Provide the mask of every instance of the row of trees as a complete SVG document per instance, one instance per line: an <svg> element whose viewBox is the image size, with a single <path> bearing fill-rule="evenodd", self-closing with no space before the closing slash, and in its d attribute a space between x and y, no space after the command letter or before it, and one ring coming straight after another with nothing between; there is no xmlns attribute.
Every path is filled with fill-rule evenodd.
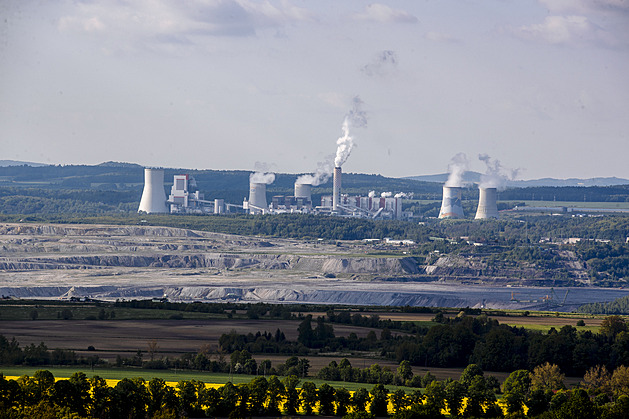
<svg viewBox="0 0 629 419"><path fill-rule="evenodd" d="M32 366L47 365L94 365L102 362L97 355L85 357L77 356L74 351L65 349L56 349L50 350L43 342L38 345L31 344L21 348L19 344L15 338L9 340L4 336L0 334L0 365L28 365Z"/></svg>
<svg viewBox="0 0 629 419"><path fill-rule="evenodd" d="M352 393L344 388L335 388L326 383L317 386L312 382L301 382L297 376L275 377L258 377L246 384L234 385L230 382L218 388L209 387L199 380L180 381L174 388L158 377L146 382L143 378L123 379L111 388L101 377L87 378L83 372L74 373L69 379L55 380L53 374L45 370L36 371L32 377L22 376L15 380L7 380L0 373L0 413L1 417L22 418L72 417L123 418L239 417L291 415L301 413L310 416L314 414L352 418L384 417L390 414L399 419L456 417L473 418L525 417L552 418L624 418L629 410L629 368L621 367L611 374L599 366L589 371L580 387L566 392L563 383L563 376L557 366L546 363L529 372L525 370L514 371L504 382L502 403L498 403L496 395L500 390L494 377L486 377L478 365L469 365L463 372L459 380L429 381L423 392L418 390L408 393L401 388L391 392L381 384L377 384L369 391L362 387Z"/></svg>

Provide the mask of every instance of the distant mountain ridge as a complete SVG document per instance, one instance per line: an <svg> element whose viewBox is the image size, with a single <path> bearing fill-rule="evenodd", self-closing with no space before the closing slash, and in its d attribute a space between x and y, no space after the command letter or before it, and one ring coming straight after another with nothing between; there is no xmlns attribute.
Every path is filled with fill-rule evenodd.
<svg viewBox="0 0 629 419"><path fill-rule="evenodd" d="M510 187L564 187L587 186L610 186L625 185L629 184L629 179L625 179L616 177L597 177L588 179L578 178L560 179L550 178L546 178L527 180L509 180L505 182L505 186ZM411 176L402 178L428 182L445 183L449 176L448 172L442 174ZM467 183L479 183L482 177L482 173L471 171L464 172L463 180Z"/></svg>
<svg viewBox="0 0 629 419"><path fill-rule="evenodd" d="M0 167L21 166L28 166L35 167L48 166L48 164L31 162L20 161L10 160L0 160Z"/></svg>

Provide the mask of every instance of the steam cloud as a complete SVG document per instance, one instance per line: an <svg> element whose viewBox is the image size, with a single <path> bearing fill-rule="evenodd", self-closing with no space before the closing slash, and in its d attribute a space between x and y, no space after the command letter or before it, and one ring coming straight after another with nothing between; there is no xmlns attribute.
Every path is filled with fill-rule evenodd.
<svg viewBox="0 0 629 419"><path fill-rule="evenodd" d="M499 160L493 159L488 154L479 154L478 159L486 164L486 172L481 176L481 180L479 186L481 188L493 188L504 189L508 180L513 180L518 175L519 169L505 169Z"/></svg>
<svg viewBox="0 0 629 419"><path fill-rule="evenodd" d="M371 190L368 194L368 197L373 198L376 196L376 192L372 190L372 192Z"/></svg>
<svg viewBox="0 0 629 419"><path fill-rule="evenodd" d="M457 153L451 160L448 169L450 174L446 182L445 186L450 187L462 187L464 183L463 177L465 172L468 170L469 164L467 157L465 153Z"/></svg>
<svg viewBox="0 0 629 419"><path fill-rule="evenodd" d="M255 172L250 174L250 183L260 183L269 184L273 183L275 179L275 174L273 173Z"/></svg>
<svg viewBox="0 0 629 419"><path fill-rule="evenodd" d="M317 168L313 174L308 174L297 177L296 184L309 184L316 186L326 182L330 177L333 171L334 167L339 167L346 161L355 145L353 139L349 134L350 126L355 127L365 127L367 123L366 113L362 110L363 102L357 95L352 101L352 107L345 117L342 126L343 135L337 140L337 149L335 155L327 156L325 160L317 164Z"/></svg>
<svg viewBox="0 0 629 419"><path fill-rule="evenodd" d="M366 113L362 109L363 102L357 95L353 100L353 104L352 108L348 113L343 121L342 128L343 135L337 140L337 149L334 164L335 167L341 167L348 158L355 144L352 137L350 135L350 125L353 127L365 127L367 123Z"/></svg>
<svg viewBox="0 0 629 419"><path fill-rule="evenodd" d="M407 193L401 192L394 195L395 199L396 198L413 199L414 195L414 193Z"/></svg>
<svg viewBox="0 0 629 419"><path fill-rule="evenodd" d="M392 192L382 192L381 195L382 198L387 198L392 196L393 195Z"/></svg>
<svg viewBox="0 0 629 419"><path fill-rule="evenodd" d="M313 186L317 186L327 181L331 175L333 168L334 155L329 155L324 161L318 163L317 168L313 174L309 174L303 175L297 178L296 183L299 184L310 184Z"/></svg>

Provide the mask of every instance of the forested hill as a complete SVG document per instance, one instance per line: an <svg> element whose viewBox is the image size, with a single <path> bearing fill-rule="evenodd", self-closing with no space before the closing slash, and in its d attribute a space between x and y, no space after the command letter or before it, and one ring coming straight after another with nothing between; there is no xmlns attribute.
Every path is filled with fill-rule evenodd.
<svg viewBox="0 0 629 419"><path fill-rule="evenodd" d="M94 213L136 211L143 187L143 167L137 164L108 162L93 166L85 165L18 166L0 167L0 213L23 213L21 214L68 212ZM499 192L498 201L534 201L629 202L629 185L604 187L550 187L514 188ZM165 168L165 189L170 190L173 175L187 173L195 177L199 189L207 199L222 198L231 203L239 203L249 194L249 171L239 170L197 170ZM441 200L441 183L394 178L371 174L344 173L342 183L343 193L366 195L373 190L377 193L385 192L414 194L415 199ZM292 195L294 182L299 175L278 173L274 182L267 187L268 195ZM331 180L313 189L313 202L318 203L321 195L331 194L332 184ZM474 185L463 190L464 200L473 201L478 200L478 190Z"/></svg>

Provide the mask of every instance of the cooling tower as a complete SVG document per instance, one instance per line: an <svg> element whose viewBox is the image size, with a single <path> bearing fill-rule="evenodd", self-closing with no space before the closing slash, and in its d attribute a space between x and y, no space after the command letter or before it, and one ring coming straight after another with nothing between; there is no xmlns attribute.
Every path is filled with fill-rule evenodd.
<svg viewBox="0 0 629 419"><path fill-rule="evenodd" d="M311 189L312 185L310 184L305 184L295 183L294 188L294 194L295 198L305 198L309 201L311 201Z"/></svg>
<svg viewBox="0 0 629 419"><path fill-rule="evenodd" d="M341 182L341 178L342 172L341 167L335 167L333 174L333 197L332 210L337 212L340 201Z"/></svg>
<svg viewBox="0 0 629 419"><path fill-rule="evenodd" d="M145 178L144 187L139 207L137 212L156 213L165 213L169 211L166 205L166 196L164 188L164 169L153 169L145 168Z"/></svg>
<svg viewBox="0 0 629 419"><path fill-rule="evenodd" d="M260 183L250 182L249 207L253 206L255 208L250 208L250 212L254 213L266 211L268 207L266 196L266 183Z"/></svg>
<svg viewBox="0 0 629 419"><path fill-rule="evenodd" d="M463 208L461 202L461 188L457 187L453 187L443 186L443 193L442 204L439 216L440 219L447 218L464 218Z"/></svg>
<svg viewBox="0 0 629 419"><path fill-rule="evenodd" d="M476 214L474 219L479 219L498 218L497 201L497 188L479 188L479 202Z"/></svg>

